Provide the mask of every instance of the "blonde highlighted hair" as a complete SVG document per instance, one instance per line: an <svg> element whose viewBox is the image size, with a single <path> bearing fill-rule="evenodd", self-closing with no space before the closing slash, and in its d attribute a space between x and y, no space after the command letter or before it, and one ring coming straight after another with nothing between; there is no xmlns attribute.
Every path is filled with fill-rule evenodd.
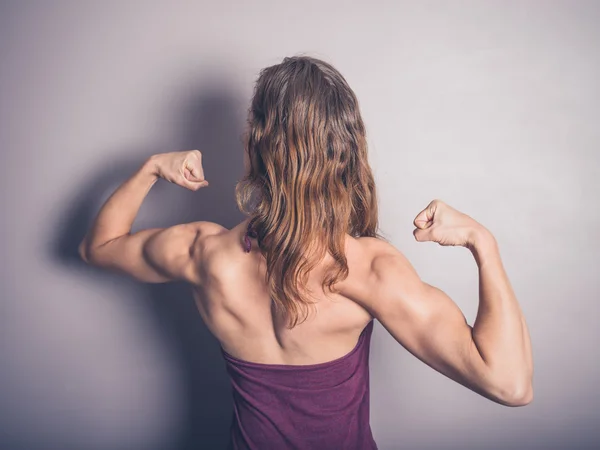
<svg viewBox="0 0 600 450"><path fill-rule="evenodd" d="M345 252L345 234L355 237L369 236L386 240L378 231L378 208L374 178L368 161L366 133L357 98L345 79L331 64L309 56L285 57L281 63L260 70L248 114L247 130L243 140L249 169L235 187L236 202L241 211L251 217L258 244L266 260L268 285L274 309L288 318L288 328L296 327L302 314L302 324L308 316L308 306L313 303L300 292L298 283L305 285L310 271L323 259L328 250L334 259L322 283L322 288L335 292L334 284L347 277L349 272Z"/></svg>

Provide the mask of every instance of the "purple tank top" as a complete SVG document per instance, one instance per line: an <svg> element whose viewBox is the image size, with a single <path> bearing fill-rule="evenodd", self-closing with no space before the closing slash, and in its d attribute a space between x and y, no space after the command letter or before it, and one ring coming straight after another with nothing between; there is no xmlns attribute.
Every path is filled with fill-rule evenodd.
<svg viewBox="0 0 600 450"><path fill-rule="evenodd" d="M230 450L377 450L370 425L369 354L373 323L372 319L361 333L357 344L351 352L333 361L309 365L291 365L252 363L234 357L221 348L232 386L234 409L231 427Z"/></svg>

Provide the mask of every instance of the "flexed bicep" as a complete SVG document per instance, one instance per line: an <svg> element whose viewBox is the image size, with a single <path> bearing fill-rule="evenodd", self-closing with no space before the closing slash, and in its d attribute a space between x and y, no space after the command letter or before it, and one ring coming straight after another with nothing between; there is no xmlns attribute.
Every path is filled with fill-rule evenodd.
<svg viewBox="0 0 600 450"><path fill-rule="evenodd" d="M200 239L223 229L220 225L208 222L195 222L177 225L167 228L156 228L143 230L114 239L98 247L82 252L82 256L88 263L108 269L114 270L128 275L140 281L151 283L161 283L173 281L185 281L195 284L200 284L200 278L197 263L201 258L200 252L202 247L199 243Z"/></svg>
<svg viewBox="0 0 600 450"><path fill-rule="evenodd" d="M440 373L489 399L500 402L502 397L501 386L481 356L472 337L472 328L456 303L440 289L422 281L409 261L398 251L391 246L373 261L370 299L365 303L373 315L395 339L399 343L417 358Z"/></svg>

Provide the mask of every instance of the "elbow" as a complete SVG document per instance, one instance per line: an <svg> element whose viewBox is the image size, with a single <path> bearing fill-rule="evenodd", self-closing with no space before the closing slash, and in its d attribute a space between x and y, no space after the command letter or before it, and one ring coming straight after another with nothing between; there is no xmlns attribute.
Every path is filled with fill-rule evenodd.
<svg viewBox="0 0 600 450"><path fill-rule="evenodd" d="M92 245L84 239L79 245L78 249L78 253L81 259L87 264L99 267L105 267L107 263L107 258L105 253L103 250L105 244L97 245L98 244Z"/></svg>
<svg viewBox="0 0 600 450"><path fill-rule="evenodd" d="M80 257L85 263L89 263L88 253L86 241L84 239L79 245L78 249L78 253Z"/></svg>
<svg viewBox="0 0 600 450"><path fill-rule="evenodd" d="M509 407L517 407L529 405L533 400L533 371L531 363L519 365L515 364L505 363L504 364L495 366L488 374L490 383L493 387L493 397L496 402Z"/></svg>
<svg viewBox="0 0 600 450"><path fill-rule="evenodd" d="M502 402L505 406L512 407L518 407L525 406L529 404L533 401L533 387L531 382L527 382L513 386L509 389L504 389L501 396Z"/></svg>
<svg viewBox="0 0 600 450"><path fill-rule="evenodd" d="M84 239L79 245L78 249L78 253L81 259L87 264L91 265L95 263L95 253L90 245Z"/></svg>

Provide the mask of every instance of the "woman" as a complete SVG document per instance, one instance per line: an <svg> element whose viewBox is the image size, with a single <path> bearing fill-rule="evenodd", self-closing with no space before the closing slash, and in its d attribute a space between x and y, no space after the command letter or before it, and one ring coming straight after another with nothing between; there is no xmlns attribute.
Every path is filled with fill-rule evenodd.
<svg viewBox="0 0 600 450"><path fill-rule="evenodd" d="M236 187L238 205L248 218L231 229L205 221L130 233L131 225L149 189L160 177L194 191L208 185L202 166L202 153L197 150L159 154L148 159L105 203L79 250L86 262L126 273L142 281L154 283L182 280L190 282L201 317L220 343L233 386L234 416L230 435L233 449L377 449L369 423L369 347L374 317L408 351L437 371L489 399L507 406L523 406L532 400L532 353L527 326L504 270L495 238L482 224L436 199L414 218L416 240L469 248L479 267L480 307L473 327L469 326L459 308L444 292L422 281L403 254L379 235L376 190L368 159L364 126L356 97L344 78L332 65L312 57L296 56L261 71L249 110L245 150L246 175Z"/></svg>

